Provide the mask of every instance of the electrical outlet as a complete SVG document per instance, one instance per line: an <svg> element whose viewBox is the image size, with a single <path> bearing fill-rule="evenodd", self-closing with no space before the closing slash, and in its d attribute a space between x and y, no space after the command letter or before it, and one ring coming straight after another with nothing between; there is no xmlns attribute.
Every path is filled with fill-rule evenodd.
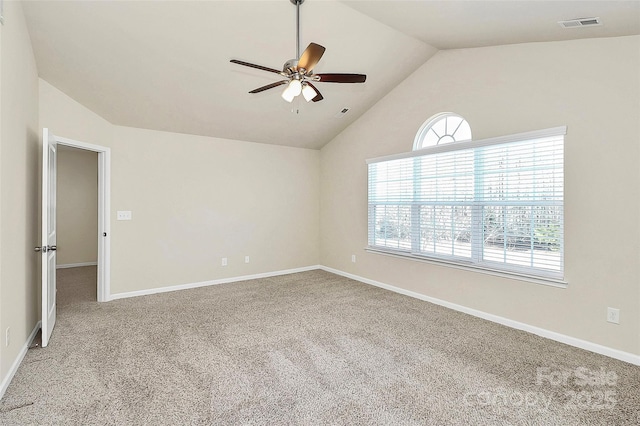
<svg viewBox="0 0 640 426"><path fill-rule="evenodd" d="M250 261L250 256L245 256L245 263L249 263Z"/></svg>
<svg viewBox="0 0 640 426"><path fill-rule="evenodd" d="M355 263L356 263L356 255L354 254L352 254L351 259L352 262Z"/></svg>
<svg viewBox="0 0 640 426"><path fill-rule="evenodd" d="M223 259L222 257L221 265L223 266L227 266L227 259L225 256Z"/></svg>
<svg viewBox="0 0 640 426"><path fill-rule="evenodd" d="M611 323L619 324L620 320L620 310L618 309L609 307L607 310L607 321Z"/></svg>
<svg viewBox="0 0 640 426"><path fill-rule="evenodd" d="M5 335L5 345L7 348L10 344L10 327L7 327Z"/></svg>

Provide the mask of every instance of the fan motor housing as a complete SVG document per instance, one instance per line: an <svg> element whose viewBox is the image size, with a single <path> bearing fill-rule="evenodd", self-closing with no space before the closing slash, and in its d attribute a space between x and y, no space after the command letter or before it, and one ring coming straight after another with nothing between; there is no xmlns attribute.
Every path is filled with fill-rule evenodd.
<svg viewBox="0 0 640 426"><path fill-rule="evenodd" d="M298 60L296 59L289 59L283 66L283 72L287 73L291 72L295 72L297 68Z"/></svg>

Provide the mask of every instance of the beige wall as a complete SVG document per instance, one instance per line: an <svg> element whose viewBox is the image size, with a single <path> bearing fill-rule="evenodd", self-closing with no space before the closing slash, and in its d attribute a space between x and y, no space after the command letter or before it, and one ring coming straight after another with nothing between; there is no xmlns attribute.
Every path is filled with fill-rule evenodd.
<svg viewBox="0 0 640 426"><path fill-rule="evenodd" d="M638 200L640 196L640 123L640 36L563 42L525 44L439 52L357 121L321 150L321 263L327 266L433 297L635 354L640 354L640 212ZM476 139L567 125L565 170L566 276L570 287L563 289L364 252L367 241L367 158L410 151L417 131L426 119L443 110L459 113L469 121ZM621 309L621 324L616 325L605 322L607 306ZM357 254L357 263L351 263L351 254Z"/></svg>
<svg viewBox="0 0 640 426"><path fill-rule="evenodd" d="M50 128L55 135L83 142L110 147L113 137L113 127L109 122L74 100L44 80L39 79L39 111L40 127Z"/></svg>
<svg viewBox="0 0 640 426"><path fill-rule="evenodd" d="M97 262L98 232L98 162L97 153L79 149L59 145L57 162L57 265L71 265L87 263L93 263Z"/></svg>
<svg viewBox="0 0 640 426"><path fill-rule="evenodd" d="M319 228L319 151L120 127L115 127L112 154L112 215L118 210L132 210L133 221L112 221L112 292L116 293L317 265L319 260L318 232ZM228 266L221 267L221 257L228 257ZM245 264L243 258L250 255L250 264Z"/></svg>
<svg viewBox="0 0 640 426"><path fill-rule="evenodd" d="M2 208L3 204L2 199L2 154L3 138L2 133L4 117L2 105L3 101L2 96L2 38L3 31L2 24L0 24L0 232L2 228ZM0 340L0 383L5 383L8 378L5 372L8 367L9 363L7 360L7 366L6 368L4 359L7 355L5 347ZM2 282L2 239L0 235L0 336L3 323L2 294ZM2 392L0 387L0 394Z"/></svg>
<svg viewBox="0 0 640 426"><path fill-rule="evenodd" d="M38 205L39 157L38 102L38 81L35 61L20 2L4 2L5 23L0 28L1 37L0 46L1 65L0 78L0 193L0 244L3 249L0 264L0 380L4 380L11 366L17 358L39 318L38 302L39 294L38 262L41 258L32 250L39 240ZM5 333L8 326L11 330L11 344L5 347Z"/></svg>
<svg viewBox="0 0 640 426"><path fill-rule="evenodd" d="M51 128L55 134L84 142L106 146L112 148L111 215L111 293L119 293L304 267L319 264L319 151L113 126L41 79L40 86L40 121L42 126ZM116 221L117 210L132 210L133 221ZM221 257L228 257L228 266L221 267ZM251 263L245 264L244 257L248 255Z"/></svg>

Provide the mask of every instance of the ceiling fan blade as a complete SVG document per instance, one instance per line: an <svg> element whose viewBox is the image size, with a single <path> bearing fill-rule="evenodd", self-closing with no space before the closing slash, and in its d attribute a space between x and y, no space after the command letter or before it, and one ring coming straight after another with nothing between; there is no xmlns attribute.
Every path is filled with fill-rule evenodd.
<svg viewBox="0 0 640 426"><path fill-rule="evenodd" d="M309 45L302 54L298 62L297 69L305 69L307 73L313 69L319 61L323 55L325 51L325 47L322 46L315 43L310 43Z"/></svg>
<svg viewBox="0 0 640 426"><path fill-rule="evenodd" d="M319 82L347 83L364 83L366 80L366 75L360 74L353 74L331 73L323 73L319 74L315 74L314 77L319 77Z"/></svg>
<svg viewBox="0 0 640 426"><path fill-rule="evenodd" d="M288 80L283 80L260 87L249 92L250 93L257 93L273 88L286 84L290 81Z"/></svg>
<svg viewBox="0 0 640 426"><path fill-rule="evenodd" d="M230 62L245 66L262 70L279 74L283 73L282 72L282 71L271 68L266 67L250 63L233 59Z"/></svg>
<svg viewBox="0 0 640 426"><path fill-rule="evenodd" d="M314 85L309 82L306 83L310 86L310 87L314 89L317 94L314 98L311 99L312 102L317 102L323 100L324 98L318 89Z"/></svg>

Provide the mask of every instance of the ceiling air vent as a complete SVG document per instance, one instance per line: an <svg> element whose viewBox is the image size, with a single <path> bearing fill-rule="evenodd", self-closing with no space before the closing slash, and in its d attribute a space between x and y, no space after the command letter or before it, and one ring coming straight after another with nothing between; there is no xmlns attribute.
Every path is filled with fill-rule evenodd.
<svg viewBox="0 0 640 426"><path fill-rule="evenodd" d="M336 114L333 116L336 118L341 118L351 109L344 107L346 108L344 108Z"/></svg>
<svg viewBox="0 0 640 426"><path fill-rule="evenodd" d="M591 18L583 18L561 21L557 23L564 28L576 28L590 26L597 26L602 25L601 21L600 21L599 17L595 17Z"/></svg>

